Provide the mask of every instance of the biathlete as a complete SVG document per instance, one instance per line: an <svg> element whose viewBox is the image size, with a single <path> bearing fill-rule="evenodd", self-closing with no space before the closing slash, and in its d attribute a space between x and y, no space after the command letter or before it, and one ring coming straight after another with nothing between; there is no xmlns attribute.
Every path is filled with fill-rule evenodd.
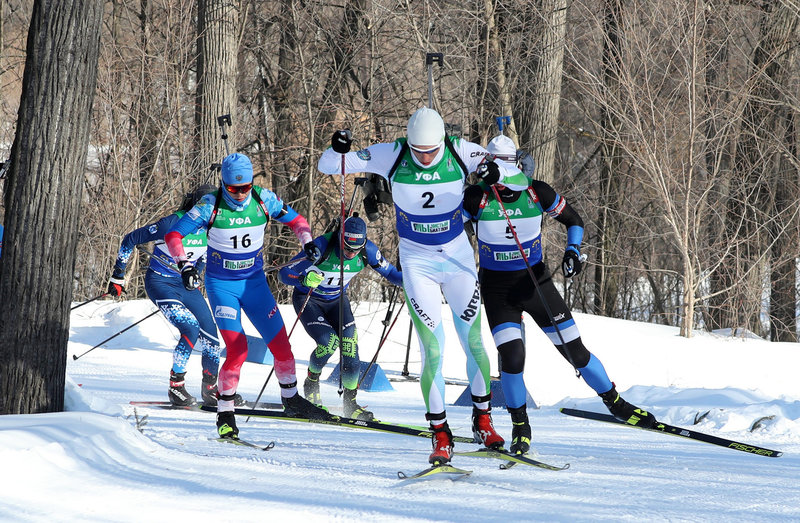
<svg viewBox="0 0 800 523"><path fill-rule="evenodd" d="M421 108L412 115L407 124L407 136L392 143L377 143L357 152L349 152L351 141L349 131L337 131L332 138L332 146L321 155L317 166L321 172L331 175L341 173L343 154L346 173L366 172L375 173L389 181L394 201L406 303L420 343L422 365L420 383L433 436L429 463L442 464L450 461L453 449L452 434L447 423L442 366L445 343L442 321L442 294L451 308L455 328L467 359L467 371L473 403L472 427L475 435L487 447L502 447L504 440L493 427L490 412L490 363L481 336L481 298L473 252L463 226L462 202L466 176L481 167L480 175L491 183L501 180L508 185L522 189L526 184L526 177L517 170L482 161L488 152L480 145L446 135L442 117L433 109Z"/></svg>
<svg viewBox="0 0 800 523"><path fill-rule="evenodd" d="M532 179L524 190L516 190L501 183L495 185L511 222L512 232L502 208L490 187L484 183L467 187L464 194L464 210L474 223L479 250L480 280L487 317L500 358L501 384L512 421L512 440L510 451L524 455L530 448L531 430L526 410L526 389L523 377L525 353L521 332L521 313L527 312L561 353L580 374L588 385L597 392L612 415L632 425L650 427L656 423L652 414L629 403L620 397L599 359L585 348L570 311L556 287L542 258L541 229L543 215L547 214L567 227L567 244L562 262L564 277L569 278L581 272L582 266L580 251L584 231L582 218L548 183ZM516 149L510 138L502 135L494 138L486 148L499 162L511 168L518 157ZM546 304L542 300L528 272L513 233L519 238Z"/></svg>
<svg viewBox="0 0 800 523"><path fill-rule="evenodd" d="M291 415L327 419L328 414L298 395L294 358L281 314L266 281L261 251L266 227L271 217L289 226L303 245L308 257L315 260L321 254L313 243L309 225L306 220L270 190L253 185L253 167L248 157L234 152L222 161L222 188L215 193L206 195L178 221L165 238L170 253L180 268L183 282L187 289L196 288L200 281L197 269L185 252L182 241L185 236L199 229L207 230L208 246L205 286L214 317L226 345L227 356L220 370L217 427L220 437L238 438L238 429L235 422L234 401L242 365L246 358L248 347L242 324L243 311L261 335L274 357L274 369L280 385L284 410Z"/></svg>
<svg viewBox="0 0 800 523"><path fill-rule="evenodd" d="M213 185L203 185L184 196L180 209L176 212L128 233L122 240L108 285L107 293L118 298L124 291L127 264L136 246L153 241L154 248L145 277L145 290L148 297L161 311L170 323L178 329L181 337L173 351L173 362L170 374L168 393L169 402L177 406L187 406L196 404L196 398L189 393L185 386L186 365L194 348L202 352L202 383L201 394L204 404L216 406L217 382L220 348L217 329L206 301L199 292L191 292L184 288L180 273L174 264L164 241L164 236L181 217L199 201L201 197L216 190ZM182 238L182 244L187 260L195 261L199 270L204 268L207 242L205 229L198 228Z"/></svg>
<svg viewBox="0 0 800 523"><path fill-rule="evenodd" d="M309 358L308 375L304 382L304 396L313 403L322 406L319 383L320 373L332 354L340 350L340 370L343 390L343 413L345 417L364 420L374 420L374 414L356 403L357 388L360 372L360 362L358 350L358 339L354 317L346 291L351 280L368 266L375 270L394 285L402 286L402 273L383 257L377 246L367 238L367 225L358 215L345 219L344 232L344 251L340 254L338 229L318 237L313 241L324 255L313 265L308 259L284 268L280 271L282 281L295 287L293 293L293 304L308 335L316 341L317 345ZM342 339L339 341L339 298L342 287ZM343 262L344 282L340 282L340 266ZM304 256L301 252L294 259L300 259Z"/></svg>

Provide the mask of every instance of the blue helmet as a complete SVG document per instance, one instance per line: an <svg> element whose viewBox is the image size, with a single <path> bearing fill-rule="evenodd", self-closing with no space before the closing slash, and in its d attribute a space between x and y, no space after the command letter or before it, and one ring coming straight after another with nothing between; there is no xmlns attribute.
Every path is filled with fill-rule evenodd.
<svg viewBox="0 0 800 523"><path fill-rule="evenodd" d="M253 167L251 161L247 156L237 153L233 153L224 158L221 166L222 180L225 185L236 185L249 183L253 183Z"/></svg>
<svg viewBox="0 0 800 523"><path fill-rule="evenodd" d="M361 249L365 246L367 239L367 224L359 217L355 215L346 219L344 225L344 240L345 248L353 252L359 251Z"/></svg>

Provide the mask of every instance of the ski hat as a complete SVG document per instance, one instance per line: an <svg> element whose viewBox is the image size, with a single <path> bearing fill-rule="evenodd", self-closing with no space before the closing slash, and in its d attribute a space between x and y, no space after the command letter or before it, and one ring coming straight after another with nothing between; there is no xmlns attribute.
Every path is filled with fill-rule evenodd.
<svg viewBox="0 0 800 523"><path fill-rule="evenodd" d="M359 217L354 215L354 216L347 218L344 223L344 242L346 249L347 249L353 252L360 250L365 246L367 239L367 227L365 222Z"/></svg>
<svg viewBox="0 0 800 523"><path fill-rule="evenodd" d="M442 145L445 137L445 129L443 120L437 111L426 107L422 107L415 112L410 118L407 125L407 137L409 146L425 146L434 147Z"/></svg>
<svg viewBox="0 0 800 523"><path fill-rule="evenodd" d="M497 157L497 159L512 164L516 164L517 156L516 157L517 150L513 141L508 136L502 135L495 136L489 143L486 148L489 153Z"/></svg>
<svg viewBox="0 0 800 523"><path fill-rule="evenodd" d="M253 169L251 161L247 156L237 153L233 153L224 158L221 166L222 180L225 185L235 185L249 183L253 183Z"/></svg>

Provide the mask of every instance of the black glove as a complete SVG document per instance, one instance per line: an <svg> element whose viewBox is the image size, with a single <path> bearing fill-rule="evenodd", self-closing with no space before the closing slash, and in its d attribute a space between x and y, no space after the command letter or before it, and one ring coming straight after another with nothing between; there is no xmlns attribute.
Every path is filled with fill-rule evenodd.
<svg viewBox="0 0 800 523"><path fill-rule="evenodd" d="M312 264L316 265L320 261L322 254L318 246L313 242L307 242L303 248L307 258Z"/></svg>
<svg viewBox="0 0 800 523"><path fill-rule="evenodd" d="M347 130L339 130L334 133L331 139L331 146L334 151L341 154L344 154L350 151L352 140L352 134L350 130L346 129Z"/></svg>
<svg viewBox="0 0 800 523"><path fill-rule="evenodd" d="M124 278L119 278L112 275L109 281L107 289L108 294L114 297L119 297L125 292L124 283Z"/></svg>
<svg viewBox="0 0 800 523"><path fill-rule="evenodd" d="M493 161L487 161L480 164L475 172L484 183L490 186L498 182L500 178L500 172L497 164Z"/></svg>
<svg viewBox="0 0 800 523"><path fill-rule="evenodd" d="M562 270L565 278L569 278L580 273L582 270L582 264L579 246L575 245L567 245L562 262Z"/></svg>
<svg viewBox="0 0 800 523"><path fill-rule="evenodd" d="M184 287L190 291L197 289L200 284L200 276L195 266L183 261L178 264L181 271L181 276Z"/></svg>

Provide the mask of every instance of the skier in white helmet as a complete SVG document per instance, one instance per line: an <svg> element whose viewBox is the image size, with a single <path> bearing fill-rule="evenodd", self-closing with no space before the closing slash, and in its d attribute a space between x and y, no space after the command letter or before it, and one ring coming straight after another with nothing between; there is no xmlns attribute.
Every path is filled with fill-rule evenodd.
<svg viewBox="0 0 800 523"><path fill-rule="evenodd" d="M341 173L343 154L345 173L371 172L387 179L392 190L406 303L420 342L422 362L420 381L433 436L433 451L428 461L436 466L450 462L453 443L445 412L442 360L445 344L442 320L442 293L452 311L455 328L467 359L467 371L473 403L472 427L475 434L486 447L501 448L505 442L493 427L490 412L490 363L481 337L481 298L472 248L464 231L462 201L466 177L475 170L481 179L490 184L502 181L505 185L521 190L527 187L527 179L519 170L484 161L487 151L479 145L459 138L446 136L443 119L435 110L423 107L415 112L408 121L407 136L390 143L377 143L357 152L349 152L352 139L349 131L336 131L331 138L332 147L322 154L318 164L319 171L332 175Z"/></svg>

